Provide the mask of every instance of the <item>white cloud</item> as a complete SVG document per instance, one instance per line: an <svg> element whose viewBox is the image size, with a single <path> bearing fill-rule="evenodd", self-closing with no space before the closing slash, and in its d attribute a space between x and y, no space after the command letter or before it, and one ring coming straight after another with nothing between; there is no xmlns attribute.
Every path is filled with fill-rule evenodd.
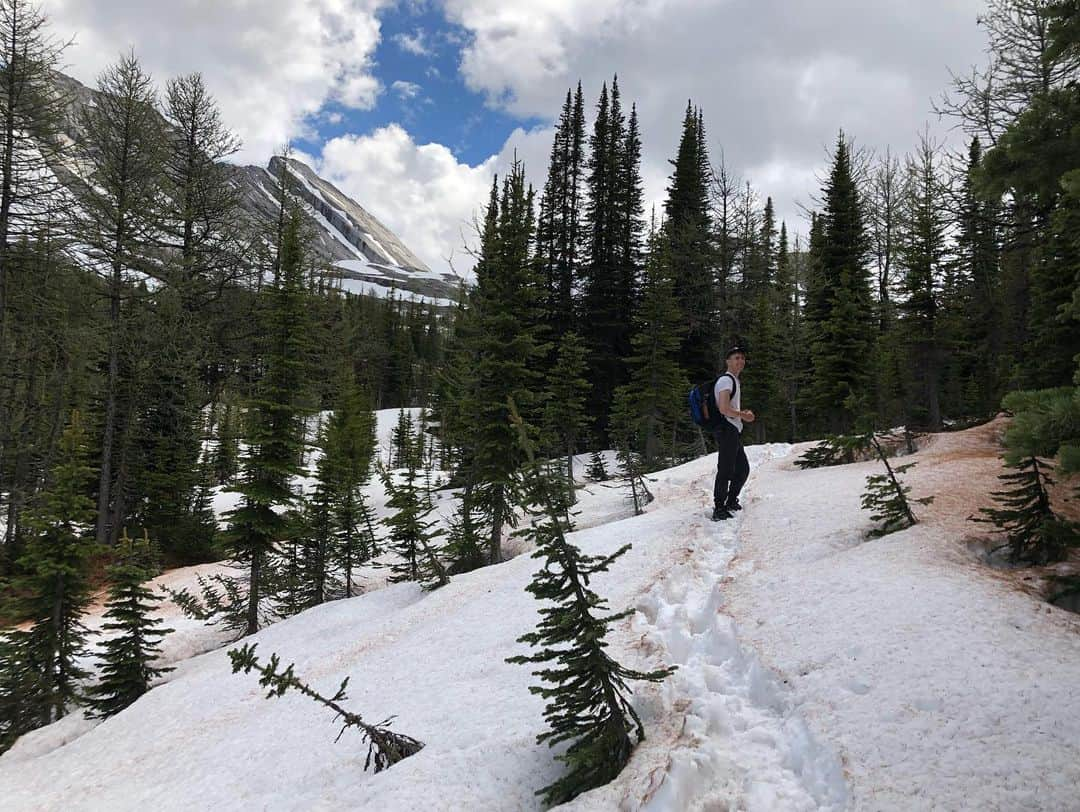
<svg viewBox="0 0 1080 812"><path fill-rule="evenodd" d="M643 168L648 199L661 201L688 97L702 107L713 157L723 148L729 167L775 198L779 214L792 226L804 227L796 201L807 202L827 151L841 127L868 148L911 149L931 112L931 100L947 88L949 67L961 70L982 59L984 36L975 19L985 8L985 0L907 0L901 3L868 3L863 0L824 0L808 5L785 0L710 0L445 0L448 17L472 34L462 53L461 72L468 86L485 96L489 104L519 116L555 117L567 88L581 79L590 105L595 103L601 83L617 72L624 101L637 101L644 145Z"/></svg>
<svg viewBox="0 0 1080 812"><path fill-rule="evenodd" d="M421 91L421 86L415 83L403 80L397 80L392 83L391 88L401 99L414 99Z"/></svg>
<svg viewBox="0 0 1080 812"><path fill-rule="evenodd" d="M473 224L487 198L492 176L503 160L494 155L476 167L459 162L447 147L437 143L419 144L400 125L392 124L365 135L348 135L335 138L325 144L316 168L321 175L369 210L397 235L434 270L449 270L448 259L459 273L470 270L474 262L464 249L476 247Z"/></svg>
<svg viewBox="0 0 1080 812"><path fill-rule="evenodd" d="M102 69L131 47L161 86L172 76L199 70L220 103L224 119L245 142L238 160L260 163L289 139L303 132L305 118L318 112L329 99L349 107L370 109L379 94L379 84L372 75L372 57L381 35L376 11L393 0L260 0L257 4L247 0L172 0L163 3L140 0L43 0L55 34L60 37L76 36L76 44L65 54L71 74L92 87Z"/></svg>
<svg viewBox="0 0 1080 812"><path fill-rule="evenodd" d="M394 35L393 40L402 50L408 53L419 56L429 56L432 52L427 42L426 34L423 29L417 29L413 34L402 33Z"/></svg>

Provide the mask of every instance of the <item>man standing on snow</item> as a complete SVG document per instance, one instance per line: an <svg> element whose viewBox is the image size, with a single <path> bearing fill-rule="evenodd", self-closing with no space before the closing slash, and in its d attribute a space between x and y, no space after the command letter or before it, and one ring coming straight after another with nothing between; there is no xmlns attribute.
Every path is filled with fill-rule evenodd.
<svg viewBox="0 0 1080 812"><path fill-rule="evenodd" d="M714 385L714 399L719 412L724 418L712 432L718 446L717 471L714 486L714 509L711 520L718 521L732 518L732 512L742 509L737 498L749 474L749 464L741 441L742 421L753 422L755 418L753 411L741 409L742 386L738 378L746 363L746 350L737 344L726 353L726 371L719 376Z"/></svg>

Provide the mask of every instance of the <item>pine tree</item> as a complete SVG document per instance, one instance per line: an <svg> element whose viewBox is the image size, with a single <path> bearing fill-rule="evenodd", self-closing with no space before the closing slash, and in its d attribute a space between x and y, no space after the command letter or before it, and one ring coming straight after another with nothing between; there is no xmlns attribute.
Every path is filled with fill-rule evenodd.
<svg viewBox="0 0 1080 812"><path fill-rule="evenodd" d="M54 209L61 204L61 187L50 167L63 160L66 140L62 137L63 117L69 98L58 90L56 78L67 44L49 35L47 18L41 9L26 0L3 0L0 4L0 339L6 336L8 301L8 248L14 243L39 231L40 227L54 219ZM0 340L0 365L4 362L4 342Z"/></svg>
<svg viewBox="0 0 1080 812"><path fill-rule="evenodd" d="M911 490L910 486L905 486L900 477L917 463L910 463L896 467L892 467L876 434L870 434L869 441L886 470L885 474L871 475L866 478L866 487L861 502L862 509L872 510L871 520L882 523L880 527L871 532L872 536L879 537L914 525L918 522L910 506L911 500L924 505L933 502L933 496L910 500L907 495Z"/></svg>
<svg viewBox="0 0 1080 812"><path fill-rule="evenodd" d="M629 382L616 391L613 409L623 415L622 420L629 420L631 425L621 425L616 433L625 440L630 435L640 443L632 449L641 456L641 463L646 470L654 470L675 455L674 436L685 411L682 406L687 377L677 362L684 328L675 295L668 245L662 235L654 233L651 239L642 301L635 316L631 355L627 360L630 371Z"/></svg>
<svg viewBox="0 0 1080 812"><path fill-rule="evenodd" d="M1054 481L1050 475L1053 468L1035 456L1029 456L1005 463L1013 472L999 475L1005 489L990 493L1000 507L979 509L985 518L976 520L994 524L1005 534L1009 560L1015 563L1044 564L1062 560L1070 547L1080 544L1080 533L1075 524L1061 519L1052 509L1047 489Z"/></svg>
<svg viewBox="0 0 1080 812"><path fill-rule="evenodd" d="M392 452L391 457L391 467L397 469L408 468L412 461L414 456L412 445L415 438L412 415L403 408L399 412L397 421L391 435Z"/></svg>
<svg viewBox="0 0 1080 812"><path fill-rule="evenodd" d="M379 772L416 753L424 746L422 742L405 735L389 730L389 720L373 725L364 722L359 715L346 710L340 703L348 699L346 692L348 677L343 681L333 696L325 697L300 680L295 674L291 664L283 670L279 669L280 661L276 652L264 666L255 655L256 645L246 645L238 649L228 651L234 674L242 670L246 674L255 669L261 676L258 684L265 688L270 688L266 698L281 697L289 690L296 690L335 712L335 719L343 719L342 732L351 727L360 728L362 738L370 744L364 764L364 769L374 765L374 772Z"/></svg>
<svg viewBox="0 0 1080 812"><path fill-rule="evenodd" d="M466 487L463 492L457 513L451 521L447 536L447 543L444 549L448 574L459 574L477 569L486 563L484 544L480 532L477 514L472 502L471 488Z"/></svg>
<svg viewBox="0 0 1080 812"><path fill-rule="evenodd" d="M982 148L979 138L971 139L962 183L956 229L955 249L957 256L957 271L962 289L959 305L961 314L957 348L962 378L971 382L974 391L964 404L964 414L989 415L997 408L1001 397L1000 364L1003 343L1002 328L1002 307L998 263L996 208L980 194L976 186L982 160Z"/></svg>
<svg viewBox="0 0 1080 812"><path fill-rule="evenodd" d="M849 431L869 410L870 383L866 361L872 351L874 336L873 308L865 263L866 239L858 191L854 180L850 145L842 132L838 139L829 178L825 188L825 212L817 219L822 220L816 248L814 279L808 294L808 319L813 314L812 334L813 385L806 390L804 401L816 418L834 434Z"/></svg>
<svg viewBox="0 0 1080 812"><path fill-rule="evenodd" d="M260 626L260 602L266 595L269 572L278 543L288 531L288 519L277 511L294 505L296 497L291 480L301 473L299 461L304 434L299 401L304 389L307 345L306 294L303 285L303 247L300 229L300 212L294 209L287 218L280 247L280 270L278 280L272 292L273 302L269 320L266 373L258 388L258 394L248 405L248 451L242 461L242 476L234 490L241 495L241 504L229 514L228 540L232 548L232 560L248 568L246 634L254 633Z"/></svg>
<svg viewBox="0 0 1080 812"><path fill-rule="evenodd" d="M940 430L942 423L940 381L945 342L940 301L945 259L945 223L942 210L943 184L937 169L936 148L924 135L915 156L909 159L906 166L906 192L902 206L898 256L904 272L903 285L904 299L899 306L902 318L902 330L908 355L906 367L910 370L913 387L905 400L911 405L910 418L932 431Z"/></svg>
<svg viewBox="0 0 1080 812"><path fill-rule="evenodd" d="M497 181L493 186L485 221L480 257L475 269L477 283L474 295L475 323L471 349L475 378L467 403L470 425L467 434L473 451L468 476L474 484L475 505L483 514L489 527L489 562L501 561L502 528L514 522L514 479L522 457L506 412L507 397L512 396L534 427L537 421L537 395L540 388L536 366L547 350L536 337L540 322L541 287L534 275L531 251L533 233L532 190L526 188L523 167L517 163L498 191Z"/></svg>
<svg viewBox="0 0 1080 812"><path fill-rule="evenodd" d="M88 676L79 660L86 652L86 630L81 621L90 599L88 560L94 545L85 536L94 519L93 502L89 495L93 471L88 464L85 434L79 412L73 412L60 444L60 456L47 485L27 512L25 522L32 535L19 562L20 573L14 581L14 601L9 608L14 616L30 618L31 628L7 635L18 652L13 668L30 668L32 678L20 676L18 682L35 686L33 695L20 698L41 725L63 717L81 698L80 682Z"/></svg>
<svg viewBox="0 0 1080 812"><path fill-rule="evenodd" d="M673 672L673 667L641 672L626 668L607 655L605 637L610 627L632 613L632 609L607 615L607 602L588 587L591 577L604 572L630 548L628 544L608 556L586 556L566 538L572 530L565 490L535 459L528 434L510 402L528 460L525 483L526 504L540 514L538 522L518 532L537 545L533 557L545 562L526 589L544 604L538 629L518 639L541 650L507 659L514 664L536 663L543 667L536 673L545 684L529 689L549 701L543 714L550 728L536 739L553 746L570 741L567 751L556 758L568 766L569 772L538 792L550 806L568 801L585 791L613 780L628 760L633 748L632 733L639 742L644 739L644 727L627 698L627 680L660 682Z"/></svg>
<svg viewBox="0 0 1080 812"><path fill-rule="evenodd" d="M79 241L84 244L91 267L105 279L108 291L109 311L107 331L109 345L106 376L96 530L97 543L104 544L110 539L110 519L114 517L113 481L116 472L118 408L121 391L121 358L126 306L131 294L126 285L132 273L157 274L150 248L157 235L160 220L163 135L151 78L146 74L133 54L128 54L100 75L96 103L84 108L81 127L86 136L80 144L80 156L89 170L88 181L79 188L79 215L75 230Z"/></svg>
<svg viewBox="0 0 1080 812"><path fill-rule="evenodd" d="M445 583L446 573L433 548L433 539L442 534L443 530L431 530L437 522L426 520L433 510L428 491L422 489L417 459L411 455L400 482L395 481L393 474L380 468L380 475L388 495L387 506L395 512L382 521L388 529L387 545L396 558L390 563L390 574L387 579L391 584L406 581L422 581L426 584L440 582Z"/></svg>
<svg viewBox="0 0 1080 812"><path fill-rule="evenodd" d="M610 477L603 455L598 449L592 453L589 464L586 470L586 476L591 480L597 482L607 481Z"/></svg>
<svg viewBox="0 0 1080 812"><path fill-rule="evenodd" d="M161 598L144 585L144 581L154 574L153 551L147 535L138 543L129 538L125 531L116 552L119 560L109 569L110 585L103 629L118 633L104 641L100 683L90 690L90 704L95 714L105 718L117 713L130 705L149 689L151 681L173 669L156 667L151 664L160 653L160 640L173 629L161 628L162 620L149 615Z"/></svg>
<svg viewBox="0 0 1080 812"><path fill-rule="evenodd" d="M573 456L579 441L587 429L588 414L585 408L591 384L584 376L586 371L586 349L577 333L567 332L560 341L556 362L549 373L546 390L546 401L544 409L544 432L551 441L554 452L565 456L565 473L569 500L572 505L576 500L574 489Z"/></svg>
<svg viewBox="0 0 1080 812"><path fill-rule="evenodd" d="M364 496L363 488L369 480L376 445L375 416L371 410L369 396L359 387L351 370L346 369L340 381L337 405L326 426L323 456L318 465L319 479L326 491L330 513L329 529L332 535L329 552L330 557L343 571L345 597L351 597L354 591L353 568L379 554L373 526L374 515Z"/></svg>
<svg viewBox="0 0 1080 812"><path fill-rule="evenodd" d="M711 222L708 196L709 180L709 164L701 112L688 103L683 125L683 129L668 188L664 228L670 244L670 255L676 296L687 327L679 359L680 366L694 377L712 372L715 367L719 336L716 315L718 307L713 270L714 261L711 240Z"/></svg>
<svg viewBox="0 0 1080 812"><path fill-rule="evenodd" d="M637 293L641 263L642 199L640 172L640 143L635 113L632 118L633 132L628 131L616 77L609 96L606 83L602 89L590 145L590 155L588 163L586 224L588 255L583 274L582 336L589 351L589 379L593 385L593 401L599 404L595 429L604 438L609 406L616 388L626 380L625 357L629 354L631 319Z"/></svg>
<svg viewBox="0 0 1080 812"><path fill-rule="evenodd" d="M546 181L540 201L536 240L536 260L545 285L545 319L550 340L557 341L572 327L575 319L574 292L580 273L579 267L583 242L581 202L582 196L584 130L584 106L580 81L575 95L569 89L555 132Z"/></svg>

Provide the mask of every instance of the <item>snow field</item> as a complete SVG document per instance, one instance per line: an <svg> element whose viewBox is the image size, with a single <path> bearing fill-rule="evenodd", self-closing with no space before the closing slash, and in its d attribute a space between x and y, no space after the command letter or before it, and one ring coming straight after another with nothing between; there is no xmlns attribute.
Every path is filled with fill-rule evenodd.
<svg viewBox="0 0 1080 812"><path fill-rule="evenodd" d="M330 694L345 676L350 677L348 707L374 722L395 714L394 728L426 742L422 752L378 775L361 771L366 748L351 730L336 745L331 713L298 694L267 701L255 675L232 675L224 648L183 660L165 681L124 712L102 723L84 721L78 713L25 737L0 760L0 793L7 809L173 809L206 808L435 810L540 809L535 792L562 772L551 748L534 743L543 726L543 702L527 689L538 682L528 667L508 665L504 658L526 650L515 639L535 626L537 602L523 590L539 563L525 555L454 579L449 586L428 595L412 584L387 585L350 600L332 602L271 626L252 638L263 658L275 651L317 689ZM838 794L830 755L814 744L783 699L784 692L739 645L730 622L717 613L717 582L734 547L734 528L703 521L714 459L709 457L655 476L656 501L645 516L630 518L624 495L612 489L588 487L582 494L580 521L612 516L622 499L622 518L575 532L574 541L593 555L611 552L629 540L635 546L593 584L614 610L635 605L640 611L612 631L611 653L628 666L644 670L675 662L683 668L664 685L632 685L647 737L619 779L573 801L572 809L707 809L720 802L757 810L790 800L809 810L817 797L830 804ZM384 444L396 419L396 411L380 414L379 435ZM221 643L216 630L204 629L203 644ZM200 639L196 630L182 645L190 653Z"/></svg>
<svg viewBox="0 0 1080 812"><path fill-rule="evenodd" d="M1080 770L1080 623L1077 618L1018 590L966 553L956 527L955 506L915 507L921 523L905 531L868 541L869 518L857 505L866 476L880 469L875 462L799 472L786 460L769 462L756 472L756 484L740 532L741 548L724 584L725 609L734 616L746 643L793 688L792 697L811 730L843 756L852 810L993 810L1076 809ZM924 463L904 475L915 497L944 492L970 474L968 456L929 458L930 448L910 459Z"/></svg>

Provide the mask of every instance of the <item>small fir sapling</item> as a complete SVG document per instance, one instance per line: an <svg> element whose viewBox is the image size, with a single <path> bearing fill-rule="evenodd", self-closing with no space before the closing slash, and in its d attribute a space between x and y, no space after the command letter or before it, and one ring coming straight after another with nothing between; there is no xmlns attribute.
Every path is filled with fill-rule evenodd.
<svg viewBox="0 0 1080 812"><path fill-rule="evenodd" d="M628 488L635 515L642 514L645 506L654 499L645 482L643 456L637 450L641 443L640 419L634 413L628 389L623 388L616 397L612 412L610 429L616 448L617 459L619 464L618 479Z"/></svg>
<svg viewBox="0 0 1080 812"><path fill-rule="evenodd" d="M606 481L610 479L610 475L606 467L605 461L600 451L594 451L591 456L586 471L586 476L591 480L597 482Z"/></svg>
<svg viewBox="0 0 1080 812"><path fill-rule="evenodd" d="M794 462L795 466L804 469L841 465L855 462L866 452L871 448L870 436L866 434L856 434L852 435L831 435L809 449Z"/></svg>
<svg viewBox="0 0 1080 812"><path fill-rule="evenodd" d="M161 638L174 630L162 627L162 619L150 617L160 598L143 584L156 573L155 550L145 531L142 540L134 541L128 537L125 529L117 548L118 561L107 570L111 581L103 630L118 632L102 644L101 680L89 693L89 703L95 715L102 717L110 716L126 708L150 689L150 683L159 676L174 669L150 665L160 653Z"/></svg>
<svg viewBox="0 0 1080 812"><path fill-rule="evenodd" d="M228 651L234 674L242 670L246 674L254 670L260 673L259 685L268 689L267 698L281 697L289 690L296 690L335 712L335 719L343 719L343 725L336 742L347 728L359 728L363 740L368 741L368 752L364 764L365 771L372 766L377 773L418 752L424 747L423 743L406 735L394 732L389 729L393 716L375 724L365 723L361 716L345 709L341 703L347 700L346 688L349 680L347 676L332 697L325 697L300 680L295 674L293 663L281 670L279 656L275 652L264 666L255 655L256 644L250 644Z"/></svg>
<svg viewBox="0 0 1080 812"><path fill-rule="evenodd" d="M512 400L508 403L526 456L523 489L526 507L538 514L536 523L517 532L535 543L534 557L544 562L527 588L542 605L538 629L518 639L538 649L535 654L510 657L508 663L541 665L536 673L544 684L529 689L547 700L544 715L549 728L536 739L552 746L569 741L567 750L555 757L569 768L567 773L538 792L549 805L560 804L615 778L629 758L635 743L644 739L644 727L628 699L627 680L660 682L672 673L672 667L642 673L624 667L608 655L605 637L611 626L634 612L630 609L609 615L607 602L588 587L592 577L609 569L612 563L629 549L629 543L608 556L587 556L566 538L572 530L567 493L560 475L547 470L536 460L526 432Z"/></svg>
<svg viewBox="0 0 1080 812"><path fill-rule="evenodd" d="M1005 464L1013 471L998 477L1006 486L1003 490L992 492L991 496L1001 506L996 508L980 508L983 518L973 518L974 521L993 524L1005 534L1006 542L1002 547L1008 551L1009 560L1014 563L1027 563L1040 565L1062 560L1070 547L1080 544L1080 530L1075 523L1064 520L1055 514L1051 506L1047 487L1054 482L1050 475L1053 467L1034 456L1026 456Z"/></svg>
<svg viewBox="0 0 1080 812"><path fill-rule="evenodd" d="M465 487L457 513L450 523L445 551L449 574L458 574L478 569L487 563L485 542L480 533L480 517L473 503L471 487Z"/></svg>
<svg viewBox="0 0 1080 812"><path fill-rule="evenodd" d="M229 632L233 641L246 634L248 623L248 596L245 575L235 576L218 573L208 576L196 575L197 595L187 588L175 589L163 587L164 591L185 616L214 625L219 625ZM260 605L260 625L264 625L271 619ZM234 565L233 569L242 569Z"/></svg>
<svg viewBox="0 0 1080 812"><path fill-rule="evenodd" d="M910 486L905 486L899 477L912 468L917 463L910 463L894 468L890 465L886 454L876 435L870 434L869 443L886 469L886 474L869 475L866 480L866 489L862 495L861 508L873 511L870 520L883 523L870 533L873 537L878 537L907 528L918 522L910 506L911 500L925 506L933 501L933 496L910 500L907 495L911 490Z"/></svg>
<svg viewBox="0 0 1080 812"><path fill-rule="evenodd" d="M389 582L418 581L436 585L445 578L445 571L440 562L430 560L435 554L430 545L432 539L442 534L442 530L431 530L437 522L426 520L434 508L429 499L421 493L415 459L411 455L401 483L395 482L394 475L380 466L378 471L388 495L387 506L395 512L382 521L390 531L386 543L397 556L390 566Z"/></svg>

